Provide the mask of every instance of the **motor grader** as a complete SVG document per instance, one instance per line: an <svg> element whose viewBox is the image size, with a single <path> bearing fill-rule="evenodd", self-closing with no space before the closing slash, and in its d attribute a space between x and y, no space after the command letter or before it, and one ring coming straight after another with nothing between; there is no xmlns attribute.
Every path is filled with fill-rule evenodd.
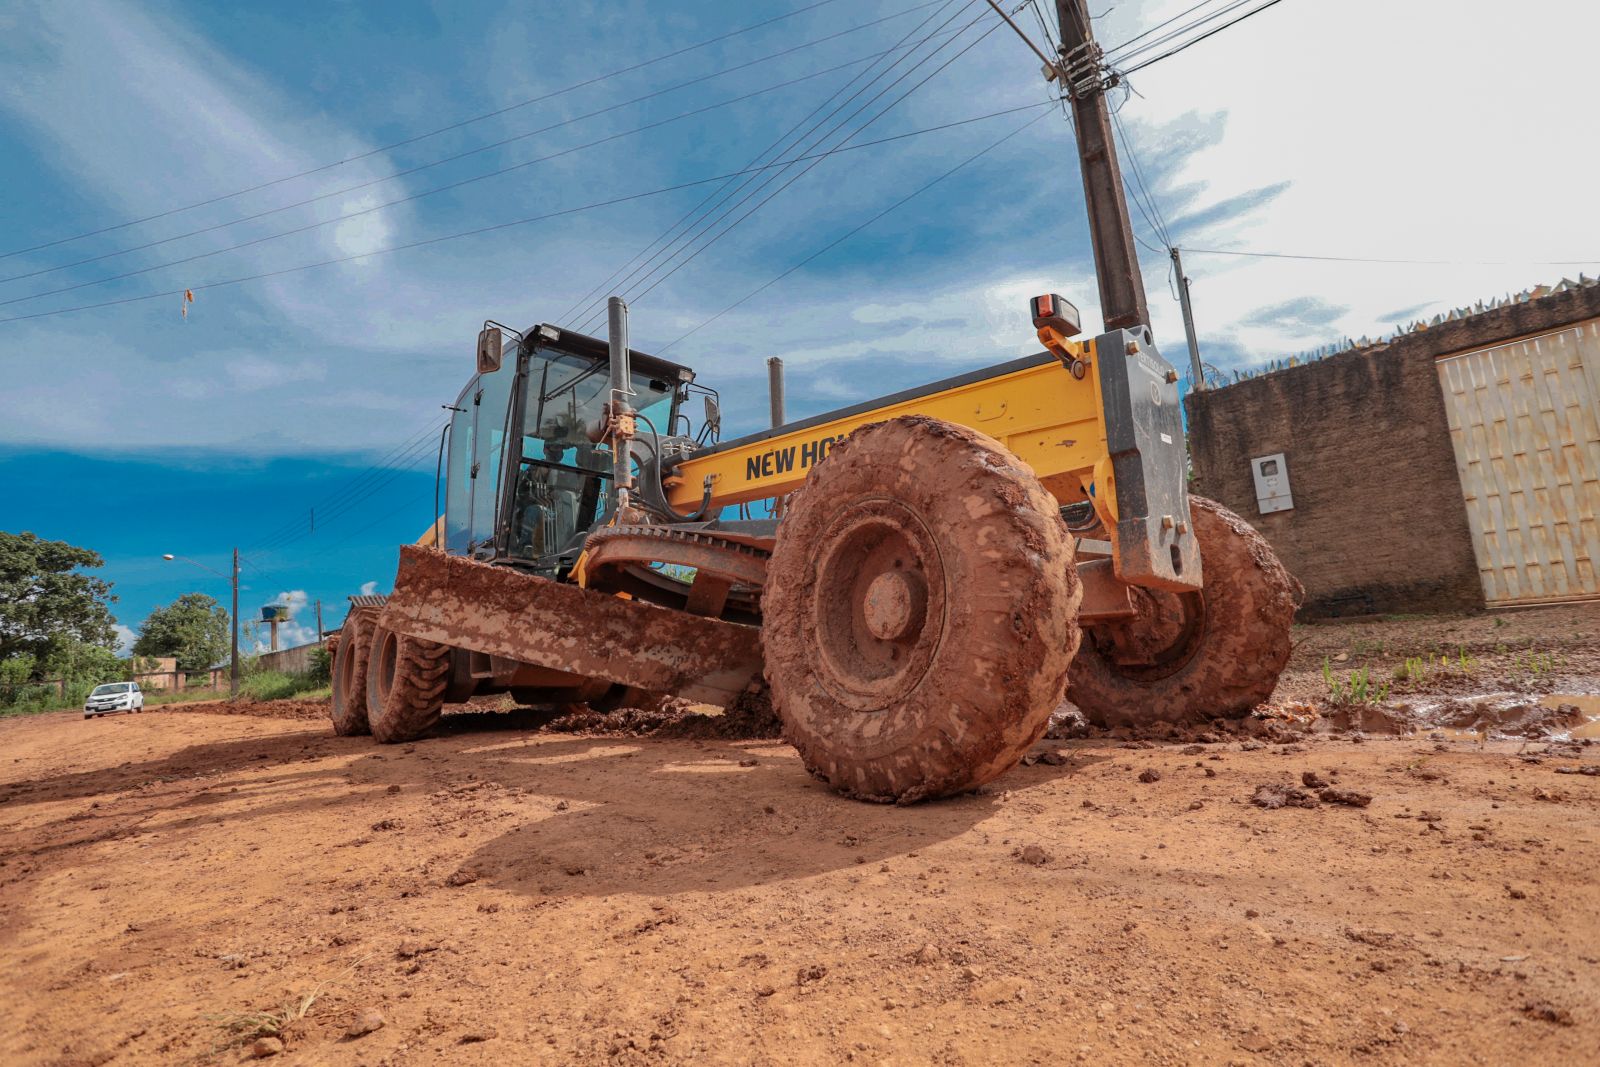
<svg viewBox="0 0 1600 1067"><path fill-rule="evenodd" d="M1065 696L1098 725L1196 722L1243 715L1268 696L1287 658L1298 587L1255 531L1223 507L1189 494L1178 377L1143 325L1082 340L1077 310L1048 294L1031 302L1041 352L732 440L720 440L720 398L687 367L629 348L626 305L613 297L605 340L545 324L520 332L490 321L478 336L478 371L458 397L447 433L442 517L422 544L402 546L394 592L383 606L353 611L335 655L332 712L336 732L409 742L433 728L444 704L503 691L525 704L612 707L668 696L728 707L753 698L769 699L810 772L851 797L903 803L970 790L1007 771L1040 736Z"/></svg>

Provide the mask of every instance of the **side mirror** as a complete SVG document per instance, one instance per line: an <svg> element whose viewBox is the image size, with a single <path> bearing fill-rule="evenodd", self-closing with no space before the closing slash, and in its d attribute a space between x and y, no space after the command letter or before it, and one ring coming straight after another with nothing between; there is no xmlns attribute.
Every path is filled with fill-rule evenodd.
<svg viewBox="0 0 1600 1067"><path fill-rule="evenodd" d="M479 374L487 374L495 372L501 368L503 359L503 339L501 329L491 326L481 330L477 341L477 370Z"/></svg>
<svg viewBox="0 0 1600 1067"><path fill-rule="evenodd" d="M704 402L704 421L713 436L720 434L721 417L720 412L720 405L715 396L706 393L703 398Z"/></svg>

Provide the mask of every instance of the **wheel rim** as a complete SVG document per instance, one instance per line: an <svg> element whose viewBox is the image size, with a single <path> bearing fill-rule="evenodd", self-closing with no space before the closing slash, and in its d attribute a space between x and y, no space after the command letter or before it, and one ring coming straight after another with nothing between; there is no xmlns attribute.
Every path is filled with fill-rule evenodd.
<svg viewBox="0 0 1600 1067"><path fill-rule="evenodd" d="M1151 681L1169 677L1183 669L1199 652L1207 632L1205 601L1201 592L1178 593L1140 589L1140 618L1119 627L1096 628L1091 634L1096 646L1109 666L1120 675L1131 679ZM1119 651L1125 655L1135 651L1144 662L1124 662L1118 659Z"/></svg>
<svg viewBox="0 0 1600 1067"><path fill-rule="evenodd" d="M832 521L817 542L813 613L814 633L819 655L816 678L836 700L861 712L875 712L902 702L924 678L938 649L944 628L944 574L935 540L918 516L903 504L886 499L868 499L845 510Z"/></svg>

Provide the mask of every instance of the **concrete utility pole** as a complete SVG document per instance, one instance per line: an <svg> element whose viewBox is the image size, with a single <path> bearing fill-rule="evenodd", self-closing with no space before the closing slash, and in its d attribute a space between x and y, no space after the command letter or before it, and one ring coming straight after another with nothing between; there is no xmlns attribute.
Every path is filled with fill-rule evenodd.
<svg viewBox="0 0 1600 1067"><path fill-rule="evenodd" d="M1060 80L1072 106L1105 329L1133 328L1150 322L1102 80L1102 51L1093 39L1086 0L1056 0L1061 42Z"/></svg>
<svg viewBox="0 0 1600 1067"><path fill-rule="evenodd" d="M232 566L232 621L230 679L230 698L237 698L239 691L240 672L239 653L239 578L240 570L238 550L236 546L233 551Z"/></svg>
<svg viewBox="0 0 1600 1067"><path fill-rule="evenodd" d="M239 551L236 546L233 551L231 579L215 569L188 558L170 554L163 554L162 558L167 561L181 560L231 582L232 600L231 627L230 696L237 697L239 689L239 625L238 606L240 563ZM176 685L177 677L176 671L173 678Z"/></svg>
<svg viewBox="0 0 1600 1067"><path fill-rule="evenodd" d="M1176 274L1183 318L1190 356L1192 373L1191 390L1198 391L1206 388L1193 319L1190 298L1190 282L1184 273L1179 249L1174 245L1169 250Z"/></svg>
<svg viewBox="0 0 1600 1067"><path fill-rule="evenodd" d="M320 599L315 600L315 615L317 631L317 635L316 639L319 644L323 638L322 619L322 609Z"/></svg>

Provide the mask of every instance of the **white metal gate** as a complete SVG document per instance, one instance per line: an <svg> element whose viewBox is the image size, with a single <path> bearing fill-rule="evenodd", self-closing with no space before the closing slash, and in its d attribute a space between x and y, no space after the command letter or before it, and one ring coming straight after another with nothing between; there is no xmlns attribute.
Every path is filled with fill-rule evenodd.
<svg viewBox="0 0 1600 1067"><path fill-rule="evenodd" d="M1485 599L1493 607L1600 595L1600 378L1600 319L1583 324L1499 346L1442 358L1437 365Z"/></svg>

